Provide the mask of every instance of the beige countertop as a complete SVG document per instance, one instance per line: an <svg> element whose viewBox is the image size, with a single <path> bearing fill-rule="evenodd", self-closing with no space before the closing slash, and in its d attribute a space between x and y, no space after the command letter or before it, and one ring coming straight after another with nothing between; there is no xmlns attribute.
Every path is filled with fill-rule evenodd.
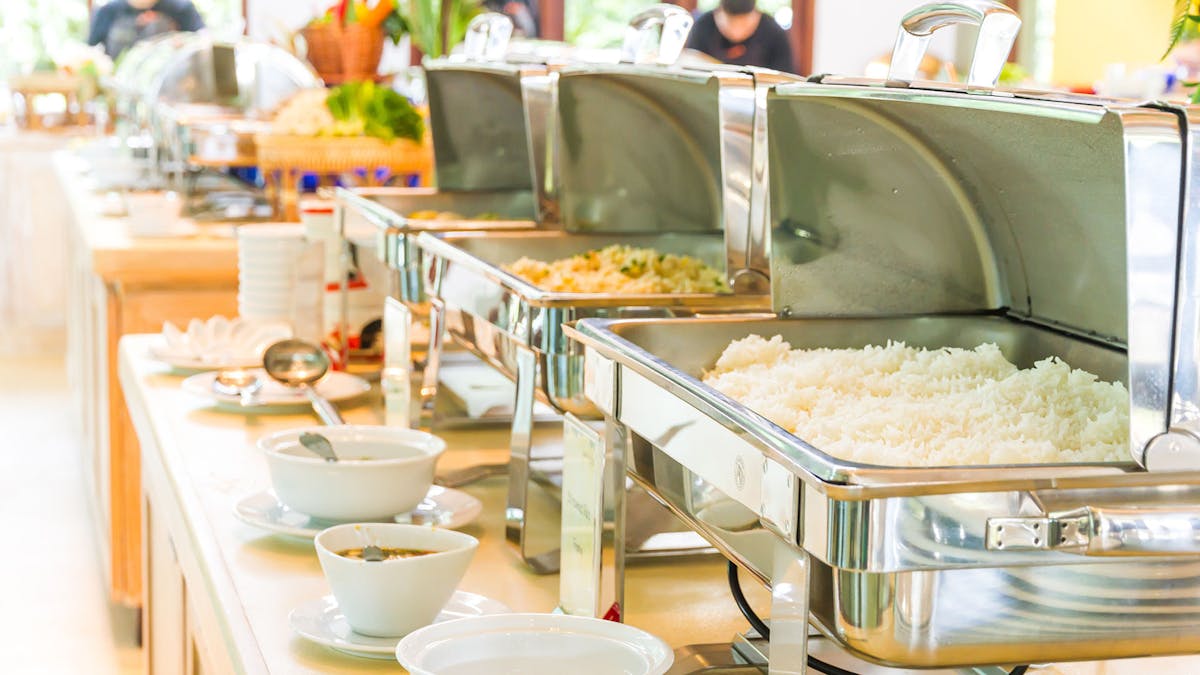
<svg viewBox="0 0 1200 675"><path fill-rule="evenodd" d="M186 515L187 539L198 553L205 593L215 600L228 648L238 671L251 673L404 672L397 664L346 656L296 637L287 625L288 614L297 605L330 592L310 543L260 531L235 519L233 508L240 499L269 487L267 468L254 443L260 436L277 430L317 424L310 413L246 415L222 411L179 389L182 378L148 357L149 336L130 336L121 341L121 379L140 435L151 434L154 449ZM632 565L627 573L627 621L657 634L673 646L728 641L735 632L747 629L726 588L724 559L710 558ZM505 478L495 478L464 488L484 502L483 517L464 530L482 541L461 588L499 600L517 611L550 612L557 603L558 577L531 574L504 538ZM1200 672L1200 657L1170 657L1034 667L1030 672L1069 675L1189 675ZM442 434L451 445L438 466L442 470L505 459L507 455L507 428ZM379 424L383 416L377 398L372 396L343 411L349 423ZM538 429L538 443L556 442L562 431L555 424ZM746 587L754 605L765 608L765 591L752 583Z"/></svg>
<svg viewBox="0 0 1200 675"><path fill-rule="evenodd" d="M69 151L60 151L55 156L55 166L75 215L75 236L91 254L93 271L106 281L128 283L162 283L166 282L223 283L237 285L237 247L233 226L228 224L199 224L194 235L150 238L131 236L127 216L105 216L105 193L95 189L88 162Z"/></svg>
<svg viewBox="0 0 1200 675"><path fill-rule="evenodd" d="M243 672L301 673L320 672L351 673L385 671L402 672L398 664L348 657L294 636L286 617L296 605L329 593L311 544L263 532L236 519L232 510L240 499L270 487L266 463L255 447L256 439L270 432L318 423L310 413L246 415L218 410L208 402L180 390L182 378L148 357L149 336L130 336L121 341L120 367L127 403L143 443L143 456L154 451L181 505L190 545L197 552L206 593L215 600L233 660ZM725 641L746 626L730 597L725 580L725 561L721 557L633 565L627 576L627 622L654 632L675 647L686 644ZM499 600L518 611L548 612L557 605L558 576L537 576L526 569L504 538L505 478L495 478L464 488L484 502L484 516L464 530L482 541L461 588ZM506 459L508 428L442 434L451 445L438 466L441 470ZM344 409L347 422L377 424L383 417L377 399L369 398L356 407ZM559 424L539 429L539 442L553 442L562 437ZM751 595L760 607L766 593L754 587Z"/></svg>

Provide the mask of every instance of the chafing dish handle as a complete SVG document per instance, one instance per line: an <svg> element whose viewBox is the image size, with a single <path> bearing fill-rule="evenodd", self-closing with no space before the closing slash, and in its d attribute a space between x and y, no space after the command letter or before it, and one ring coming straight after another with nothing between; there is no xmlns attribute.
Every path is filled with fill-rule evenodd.
<svg viewBox="0 0 1200 675"><path fill-rule="evenodd" d="M496 12L485 12L472 19L468 25L464 38L463 49L466 60L477 62L489 62L502 61L507 51L513 30L512 20L506 15Z"/></svg>
<svg viewBox="0 0 1200 675"><path fill-rule="evenodd" d="M627 28L622 47L622 62L643 64L652 63L669 66L677 61L684 48L694 20L689 12L679 6L667 4L657 4L637 14L631 19ZM651 42L657 37L656 49Z"/></svg>
<svg viewBox="0 0 1200 675"><path fill-rule="evenodd" d="M1110 507L1087 506L1042 517L1010 517L989 519L987 525L986 549L998 551L1022 551L1039 550L1056 551L1094 557L1137 556L1200 555L1200 508L1186 505L1158 508Z"/></svg>
<svg viewBox="0 0 1200 675"><path fill-rule="evenodd" d="M995 86L1014 43L1021 24L1020 16L1007 6L992 0L956 0L949 2L933 2L910 11L902 20L893 52L888 80L909 82L915 80L933 33L940 29L953 24L969 24L979 26L979 31L968 79L968 86L990 88Z"/></svg>

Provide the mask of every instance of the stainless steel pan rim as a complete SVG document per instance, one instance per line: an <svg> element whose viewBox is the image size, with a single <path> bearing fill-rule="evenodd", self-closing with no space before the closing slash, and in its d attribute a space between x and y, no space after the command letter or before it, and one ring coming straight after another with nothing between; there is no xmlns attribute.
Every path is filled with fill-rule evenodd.
<svg viewBox="0 0 1200 675"><path fill-rule="evenodd" d="M471 268L475 273L483 276L503 289L511 292L532 307L564 309L579 308L614 308L675 307L698 311L764 311L770 308L770 296L765 294L711 294L701 293L679 294L621 294L575 293L546 291L503 269L480 259L454 245L454 239L468 239L489 236L479 233L458 232L444 238L423 231L417 239L417 246L428 254ZM513 238L527 237L533 239L552 236L571 237L569 233L539 231L535 232L509 232L492 235ZM599 236L604 233L588 233Z"/></svg>
<svg viewBox="0 0 1200 675"><path fill-rule="evenodd" d="M851 462L828 455L765 418L608 330L611 326L658 325L695 321L666 319L630 319L620 320L586 319L564 328L568 336L608 358L620 357L619 362L658 385L672 390L681 399L760 448L775 460L800 467L799 473L823 492L838 499L857 500L896 496L1027 490L1082 489L1110 487L1117 483L1124 487L1151 487L1163 484L1163 477L1146 474L1135 463L1047 464L934 467L892 467ZM704 317L705 323L733 323L755 321L753 317ZM1200 472L1173 474L1175 483L1200 480ZM1000 316L982 313L938 315L944 318L983 318ZM810 455L797 457L797 446Z"/></svg>

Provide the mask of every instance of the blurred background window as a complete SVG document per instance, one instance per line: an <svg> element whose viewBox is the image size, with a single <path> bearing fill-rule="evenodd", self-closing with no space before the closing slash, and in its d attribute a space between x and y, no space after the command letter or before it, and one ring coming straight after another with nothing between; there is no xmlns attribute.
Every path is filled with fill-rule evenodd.
<svg viewBox="0 0 1200 675"><path fill-rule="evenodd" d="M70 45L76 45L85 41L88 35L91 13L111 0L96 0L89 9L89 0L0 0L0 37L5 47L0 50L0 74L9 74L39 68L50 69L59 54ZM243 0L192 0L209 30L215 35L222 38L236 37L244 32Z"/></svg>
<svg viewBox="0 0 1200 675"><path fill-rule="evenodd" d="M0 51L0 73L9 74L31 69L40 65L43 69L51 67L53 54L64 44L82 41L86 36L89 18L87 0L3 0L0 12L0 38L5 46Z"/></svg>

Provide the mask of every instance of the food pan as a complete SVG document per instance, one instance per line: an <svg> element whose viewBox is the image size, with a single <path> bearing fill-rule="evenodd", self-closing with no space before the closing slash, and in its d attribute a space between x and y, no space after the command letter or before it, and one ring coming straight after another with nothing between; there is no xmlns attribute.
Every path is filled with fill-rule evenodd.
<svg viewBox="0 0 1200 675"><path fill-rule="evenodd" d="M750 335L781 336L796 348L855 348L897 340L927 348L975 346L992 341L1019 367L1053 355L1108 379L1123 379L1128 362L1123 351L999 314L979 313L889 317L767 319L728 317L675 320L583 320L565 332L586 348L586 392L623 434L628 472L728 557L776 587L794 563L807 566L809 605L818 627L856 654L881 663L915 668L1059 661L1200 651L1200 636L1193 629L1200 605L1200 473L1148 473L1132 462L1083 464L911 468L855 464L834 458L699 381L730 341Z"/></svg>

